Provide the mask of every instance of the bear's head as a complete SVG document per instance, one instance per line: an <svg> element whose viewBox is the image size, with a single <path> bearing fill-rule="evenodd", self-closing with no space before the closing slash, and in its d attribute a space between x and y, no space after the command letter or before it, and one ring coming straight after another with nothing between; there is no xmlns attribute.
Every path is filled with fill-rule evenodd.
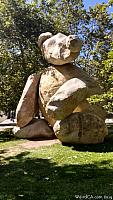
<svg viewBox="0 0 113 200"><path fill-rule="evenodd" d="M43 55L48 62L54 65L62 65L68 63L69 63L75 59L76 58L77 58L80 52L80 50L82 46L82 44L81 40L74 35L71 35L67 36L61 33L55 34L57 35L52 35L52 33L48 32L41 34L38 39L38 45L41 49Z"/></svg>

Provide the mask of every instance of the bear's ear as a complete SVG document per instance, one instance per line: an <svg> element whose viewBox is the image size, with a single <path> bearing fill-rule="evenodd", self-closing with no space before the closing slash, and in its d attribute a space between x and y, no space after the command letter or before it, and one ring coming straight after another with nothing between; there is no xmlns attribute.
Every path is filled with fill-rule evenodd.
<svg viewBox="0 0 113 200"><path fill-rule="evenodd" d="M44 42L45 41L50 38L52 37L52 33L48 32L44 33L43 33L39 36L38 41L38 45L40 49L41 47Z"/></svg>

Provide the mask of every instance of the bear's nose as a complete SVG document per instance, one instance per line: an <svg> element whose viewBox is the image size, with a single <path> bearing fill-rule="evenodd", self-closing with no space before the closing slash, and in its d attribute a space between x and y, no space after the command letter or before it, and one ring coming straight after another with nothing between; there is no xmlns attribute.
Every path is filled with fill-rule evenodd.
<svg viewBox="0 0 113 200"><path fill-rule="evenodd" d="M74 35L69 35L68 37L67 35L66 42L66 47L72 52L79 52L82 46L82 41Z"/></svg>

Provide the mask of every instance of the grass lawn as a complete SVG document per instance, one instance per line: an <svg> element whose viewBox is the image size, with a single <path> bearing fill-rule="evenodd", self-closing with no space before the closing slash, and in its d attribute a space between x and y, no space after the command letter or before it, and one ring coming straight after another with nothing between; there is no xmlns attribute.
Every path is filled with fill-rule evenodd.
<svg viewBox="0 0 113 200"><path fill-rule="evenodd" d="M63 200L86 199L113 199L113 139L108 140L102 144L96 145L86 145L64 146L60 144L55 144L51 146L45 147L41 147L36 149L26 150L23 152L18 153L14 156L9 156L5 157L5 149L8 148L15 147L24 140L10 140L10 138L5 140L5 136L1 134L0 143L1 154L0 173L0 200Z"/></svg>
<svg viewBox="0 0 113 200"><path fill-rule="evenodd" d="M16 146L17 145L20 143L20 144L26 141L27 140L21 139L22 140L18 139L15 139L13 134L11 130L12 129L8 129L4 132L5 131L0 131L0 149L2 149Z"/></svg>

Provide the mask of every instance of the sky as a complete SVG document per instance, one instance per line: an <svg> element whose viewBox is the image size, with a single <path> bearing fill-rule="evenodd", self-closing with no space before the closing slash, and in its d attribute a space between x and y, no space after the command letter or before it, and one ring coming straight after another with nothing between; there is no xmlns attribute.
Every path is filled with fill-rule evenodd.
<svg viewBox="0 0 113 200"><path fill-rule="evenodd" d="M85 8L88 9L90 7L88 6L93 7L98 3L104 3L102 2L107 3L108 3L108 0L83 0ZM110 9L109 7L109 12L113 12L113 7L111 7Z"/></svg>
<svg viewBox="0 0 113 200"><path fill-rule="evenodd" d="M102 3L103 2L107 3L109 1L107 0L83 0L84 4L86 9L88 9L89 6L92 7L96 5L98 3Z"/></svg>

